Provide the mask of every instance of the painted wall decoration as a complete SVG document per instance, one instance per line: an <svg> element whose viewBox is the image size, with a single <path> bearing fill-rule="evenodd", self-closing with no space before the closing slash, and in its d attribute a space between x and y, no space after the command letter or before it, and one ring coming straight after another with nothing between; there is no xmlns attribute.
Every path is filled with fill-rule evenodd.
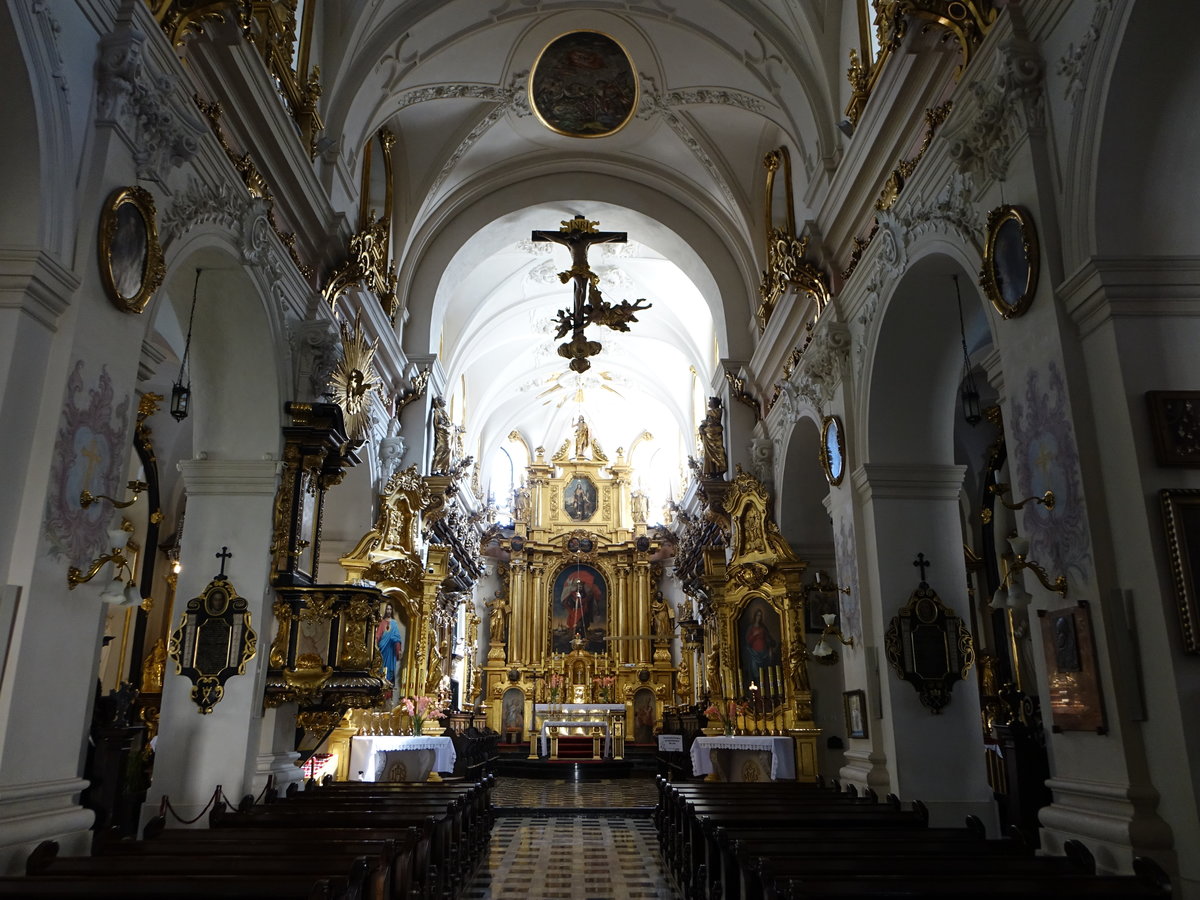
<svg viewBox="0 0 1200 900"><path fill-rule="evenodd" d="M1048 488L1055 492L1056 504L1053 512L1033 503L1023 510L1022 532L1030 541L1029 558L1035 559L1051 573L1065 573L1069 581L1090 582L1093 565L1090 537L1081 483L1079 455L1071 423L1072 415L1067 405L1065 382L1057 362L1051 361L1045 374L1035 368L1027 373L1024 398L1013 403L1013 440L1008 442L1010 457L1019 479L1017 488L1023 496L1041 496Z"/></svg>
<svg viewBox="0 0 1200 900"><path fill-rule="evenodd" d="M47 500L45 533L52 556L82 567L100 553L110 551L106 545L106 530L114 520L112 506L98 502L85 509L80 506L80 495L83 490L110 496L124 496L121 483L132 452L129 424L130 397L114 402L113 384L106 367L102 366L97 383L89 389L86 403L79 403L84 387L84 362L77 359L69 378L50 471L51 489Z"/></svg>
<svg viewBox="0 0 1200 900"><path fill-rule="evenodd" d="M848 514L842 516L835 537L835 554L838 577L838 584L849 588L849 594L839 592L840 614L840 627L844 636L853 638L857 641L862 641L861 608L861 600L853 522Z"/></svg>
<svg viewBox="0 0 1200 900"><path fill-rule="evenodd" d="M582 649L595 653L607 653L607 607L608 595L606 579L597 569L589 565L571 565L561 571L555 579L552 590L551 631L551 650L557 653L567 653L573 650L572 642L577 636L584 641Z"/></svg>
<svg viewBox="0 0 1200 900"><path fill-rule="evenodd" d="M588 521L596 514L598 500L596 485L588 478L581 476L577 476L568 481L563 491L563 507L569 517L575 521Z"/></svg>
<svg viewBox="0 0 1200 900"><path fill-rule="evenodd" d="M762 597L754 597L746 604L737 620L739 646L740 694L747 695L751 681L761 688L764 683L763 669L781 665L781 623L777 611Z"/></svg>
<svg viewBox="0 0 1200 900"><path fill-rule="evenodd" d="M638 84L632 64L624 49L610 36L595 31L575 31L560 36L546 46L535 63L529 82L530 107L545 126L562 135L587 138L603 137L619 131L635 114L638 102Z"/></svg>

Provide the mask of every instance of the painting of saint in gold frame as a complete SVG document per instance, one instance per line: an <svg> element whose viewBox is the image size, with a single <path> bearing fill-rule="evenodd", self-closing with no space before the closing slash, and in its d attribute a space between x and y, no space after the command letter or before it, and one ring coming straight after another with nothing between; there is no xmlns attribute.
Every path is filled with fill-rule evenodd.
<svg viewBox="0 0 1200 900"><path fill-rule="evenodd" d="M739 651L738 655L740 679L739 696L748 696L751 683L768 693L781 664L781 622L779 614L769 602L761 597L754 597L745 604L736 621L736 633Z"/></svg>
<svg viewBox="0 0 1200 900"><path fill-rule="evenodd" d="M574 521L581 522L589 521L596 514L598 503L598 494L596 486L590 479L582 476L576 476L568 481L563 492L563 508L569 518Z"/></svg>
<svg viewBox="0 0 1200 900"><path fill-rule="evenodd" d="M375 644L379 652L381 673L385 679L403 690L405 651L407 647L407 617L389 599L380 604L380 617L375 629Z"/></svg>
<svg viewBox="0 0 1200 900"><path fill-rule="evenodd" d="M154 199L149 192L139 186L121 187L111 193L101 213L98 241L99 262L102 285L111 302L119 309L133 313L142 313L165 278L165 264L158 237Z"/></svg>
<svg viewBox="0 0 1200 900"><path fill-rule="evenodd" d="M563 569L555 578L552 589L551 618L551 650L555 653L568 653L575 649L578 640L579 648L594 653L606 653L608 598L607 580L597 568L585 564L572 564Z"/></svg>

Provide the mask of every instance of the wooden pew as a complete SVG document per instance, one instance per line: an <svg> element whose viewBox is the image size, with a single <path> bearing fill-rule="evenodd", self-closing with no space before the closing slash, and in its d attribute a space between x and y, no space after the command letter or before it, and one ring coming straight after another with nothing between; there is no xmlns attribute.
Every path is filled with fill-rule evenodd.
<svg viewBox="0 0 1200 900"><path fill-rule="evenodd" d="M92 851L99 857L133 857L190 855L196 857L227 855L266 856L282 858L304 853L309 844L344 855L380 856L387 866L376 893L396 900L408 900L417 881L416 860L428 857L428 838L417 829L378 831L370 829L313 829L304 843L299 843L290 829L168 829L146 840L105 840L97 842Z"/></svg>

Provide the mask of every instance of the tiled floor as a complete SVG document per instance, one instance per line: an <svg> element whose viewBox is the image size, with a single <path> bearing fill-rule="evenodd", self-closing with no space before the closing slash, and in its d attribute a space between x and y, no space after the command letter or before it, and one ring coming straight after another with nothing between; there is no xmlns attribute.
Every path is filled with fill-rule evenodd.
<svg viewBox="0 0 1200 900"><path fill-rule="evenodd" d="M649 810L657 803L657 792L654 782L646 778L633 778L575 782L560 780L502 777L498 778L493 794L493 805L502 812L513 809L536 811L621 809L628 810Z"/></svg>
<svg viewBox="0 0 1200 900"><path fill-rule="evenodd" d="M467 900L623 900L673 900L678 897L661 867L653 822L649 818L582 814L551 816L499 816L495 824L488 859L464 895Z"/></svg>

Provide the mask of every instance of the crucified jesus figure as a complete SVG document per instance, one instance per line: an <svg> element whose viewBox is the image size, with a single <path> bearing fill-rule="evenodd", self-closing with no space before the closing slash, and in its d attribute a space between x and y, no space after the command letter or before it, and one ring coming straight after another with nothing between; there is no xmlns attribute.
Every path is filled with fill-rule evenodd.
<svg viewBox="0 0 1200 900"><path fill-rule="evenodd" d="M577 215L570 220L564 221L559 231L532 231L532 241L557 243L569 248L572 260L571 269L558 274L564 284L573 280L573 309L558 311L556 338L561 338L572 332L572 340L557 348L560 355L571 360L571 369L581 373L591 366L587 358L600 352L600 343L586 340L584 329L591 323L600 324L621 331L628 331L628 322L636 320L633 312L650 307L643 299L630 304L627 300L615 307L604 301L598 286L598 277L590 268L587 258L588 247L598 243L626 242L626 232L601 232L597 230L598 223Z"/></svg>
<svg viewBox="0 0 1200 900"><path fill-rule="evenodd" d="M589 247L594 244L607 243L623 243L627 241L627 232L603 232L596 230L598 222L590 221L580 214L563 223L560 231L538 230L532 231L532 241L537 242L551 242L563 245L570 251L572 263L571 269L558 275L564 283L574 279L574 319L576 332L582 332L584 307L588 299L588 286L598 283L598 277L590 268L587 257Z"/></svg>

